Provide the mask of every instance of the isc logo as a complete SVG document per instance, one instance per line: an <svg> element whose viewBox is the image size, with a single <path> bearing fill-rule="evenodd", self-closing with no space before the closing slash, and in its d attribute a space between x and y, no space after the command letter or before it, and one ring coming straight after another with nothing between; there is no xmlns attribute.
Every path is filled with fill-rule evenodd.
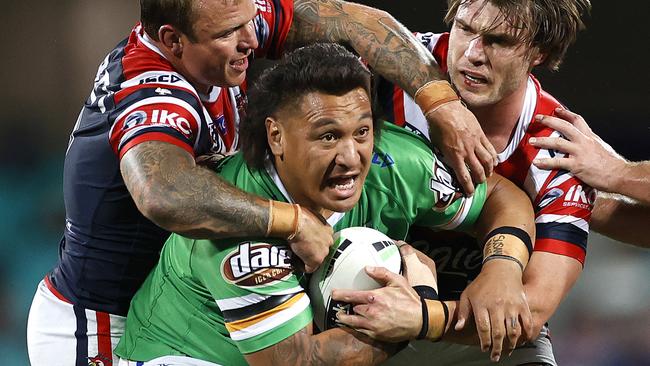
<svg viewBox="0 0 650 366"><path fill-rule="evenodd" d="M287 248L275 246L267 243L255 243L247 242L239 245L238 249L226 256L222 262L221 271L224 279L239 286L248 287L266 285L287 277L292 273L292 268L290 262L292 254Z"/></svg>
<svg viewBox="0 0 650 366"><path fill-rule="evenodd" d="M172 84L177 82L181 80L181 78L175 75L171 74L163 74L161 75L157 75L144 78L140 79L137 84L154 83L163 83Z"/></svg>

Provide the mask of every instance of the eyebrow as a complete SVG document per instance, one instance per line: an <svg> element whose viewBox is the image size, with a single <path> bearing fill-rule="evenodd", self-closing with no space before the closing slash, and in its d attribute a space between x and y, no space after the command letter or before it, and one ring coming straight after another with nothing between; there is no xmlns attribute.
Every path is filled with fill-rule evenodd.
<svg viewBox="0 0 650 366"><path fill-rule="evenodd" d="M478 32L481 36L499 40L507 41L508 42L512 42L516 41L516 37L513 36L507 33L501 32L495 32L493 29L497 27L491 27L493 28L486 31ZM469 29L473 32L476 32L475 28L460 18L456 18L455 21L460 24L464 27Z"/></svg>
<svg viewBox="0 0 650 366"><path fill-rule="evenodd" d="M314 128L318 128L332 124L337 124L339 123L335 120L330 118L325 117L327 118L323 118L316 120L313 124ZM358 120L360 121L366 119L372 119L372 112L365 112L360 116Z"/></svg>

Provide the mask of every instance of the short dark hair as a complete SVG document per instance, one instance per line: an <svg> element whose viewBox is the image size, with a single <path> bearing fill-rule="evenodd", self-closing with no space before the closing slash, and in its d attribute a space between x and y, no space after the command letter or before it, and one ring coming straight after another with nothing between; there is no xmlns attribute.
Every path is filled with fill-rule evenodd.
<svg viewBox="0 0 650 366"><path fill-rule="evenodd" d="M194 7L194 0L140 0L141 13L140 20L143 27L148 36L159 42L158 33L159 28L166 24L172 25L188 37L190 41L196 42L193 26L195 20Z"/></svg>
<svg viewBox="0 0 650 366"><path fill-rule="evenodd" d="M268 144L265 123L266 117L272 117L284 107L300 104L303 96L311 92L320 92L332 95L342 95L359 87L363 88L371 99L371 73L356 56L342 46L328 43L318 43L308 46L299 48L288 54L277 64L264 72L250 89L246 114L240 125L240 145L245 159L249 167L259 169L264 167L264 162L271 152ZM373 114L373 128L377 139L380 129L380 122Z"/></svg>
<svg viewBox="0 0 650 366"><path fill-rule="evenodd" d="M489 3L499 9L504 16L504 20L513 27L522 30L519 34L519 40L532 47L538 47L541 52L547 55L542 65L553 71L557 70L562 62L568 48L575 40L579 31L585 28L582 17L590 12L591 8L590 0L487 0L484 4ZM448 25L453 22L459 8L464 5L473 3L478 0L448 0L448 11L445 17L445 21ZM494 24L495 28L500 24Z"/></svg>

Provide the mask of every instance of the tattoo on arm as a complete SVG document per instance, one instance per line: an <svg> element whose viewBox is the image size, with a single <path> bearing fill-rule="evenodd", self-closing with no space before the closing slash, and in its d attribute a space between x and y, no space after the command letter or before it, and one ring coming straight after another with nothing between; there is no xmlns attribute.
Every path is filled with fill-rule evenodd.
<svg viewBox="0 0 650 366"><path fill-rule="evenodd" d="M139 144L125 154L120 163L121 171L126 185L137 206L145 216L166 230L197 238L215 238L229 236L262 236L266 233L268 217L268 208L265 200L243 192L225 181L208 169L196 165L192 156L183 149L168 143L153 141Z"/></svg>
<svg viewBox="0 0 650 366"><path fill-rule="evenodd" d="M259 364L254 360L264 360L265 365L327 365L340 364L343 360L346 365L362 365L377 364L385 360L396 351L395 345L381 343L373 340L360 333L353 334L352 331L339 328L334 329L315 335L311 335L311 331L307 327L281 342L256 354L247 356L249 362L253 365Z"/></svg>
<svg viewBox="0 0 650 366"><path fill-rule="evenodd" d="M412 95L428 81L444 79L444 75L440 70L431 54L409 31L386 12L361 5L337 0L294 0L294 21L287 39L287 48L293 48L316 42L333 42L345 44L354 48L357 53L367 61L374 70Z"/></svg>

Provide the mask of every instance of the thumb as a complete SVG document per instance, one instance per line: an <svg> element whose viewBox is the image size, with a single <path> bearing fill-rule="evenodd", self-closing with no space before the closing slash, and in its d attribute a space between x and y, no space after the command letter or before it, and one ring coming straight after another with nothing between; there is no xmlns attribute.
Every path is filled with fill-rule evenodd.
<svg viewBox="0 0 650 366"><path fill-rule="evenodd" d="M467 297L468 296L461 296L458 307L457 320L455 327L454 327L457 332L463 329L466 323L467 318L470 316L472 308L471 304Z"/></svg>
<svg viewBox="0 0 650 366"><path fill-rule="evenodd" d="M373 279L377 281L380 285L384 286L388 286L395 285L399 286L404 278L400 275L394 273L383 267L366 266L365 269L366 273Z"/></svg>

